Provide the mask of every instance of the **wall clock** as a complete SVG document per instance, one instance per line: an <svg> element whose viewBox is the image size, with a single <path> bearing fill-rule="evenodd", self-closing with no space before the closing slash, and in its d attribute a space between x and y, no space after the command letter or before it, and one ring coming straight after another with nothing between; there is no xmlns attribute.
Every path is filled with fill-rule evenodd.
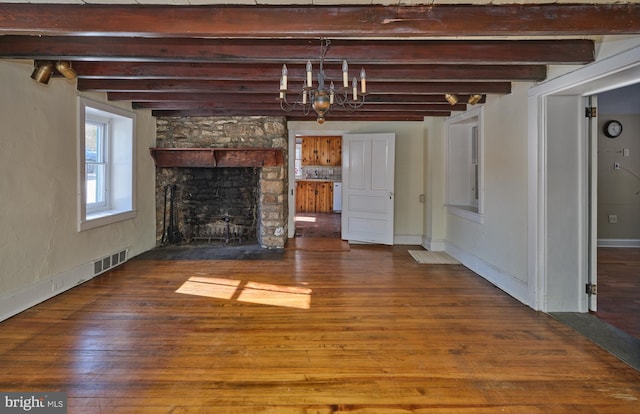
<svg viewBox="0 0 640 414"><path fill-rule="evenodd" d="M604 125L604 133L607 137L611 138L615 138L619 136L621 134L622 130L622 125L619 121L613 120L611 120Z"/></svg>

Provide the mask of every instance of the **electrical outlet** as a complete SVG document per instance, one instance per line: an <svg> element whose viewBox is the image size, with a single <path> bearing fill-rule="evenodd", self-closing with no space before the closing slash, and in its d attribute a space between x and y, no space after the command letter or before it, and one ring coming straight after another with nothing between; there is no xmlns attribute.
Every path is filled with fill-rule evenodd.
<svg viewBox="0 0 640 414"><path fill-rule="evenodd" d="M624 157L628 157L630 156L630 152L628 148L624 148L626 149L623 149L623 155Z"/></svg>
<svg viewBox="0 0 640 414"><path fill-rule="evenodd" d="M608 223L611 224L617 224L617 215L608 215Z"/></svg>
<svg viewBox="0 0 640 414"><path fill-rule="evenodd" d="M619 170L620 168L620 164L617 162L615 162L614 165L614 170Z"/></svg>

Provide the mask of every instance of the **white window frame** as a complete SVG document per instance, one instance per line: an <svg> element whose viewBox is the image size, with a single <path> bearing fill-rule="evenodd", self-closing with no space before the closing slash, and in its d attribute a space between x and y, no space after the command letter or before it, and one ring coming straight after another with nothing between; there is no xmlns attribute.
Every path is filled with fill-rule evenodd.
<svg viewBox="0 0 640 414"><path fill-rule="evenodd" d="M136 214L135 201L135 147L134 143L135 121L135 113L99 102L79 97L79 123L78 127L79 167L78 181L79 195L79 221L78 230L83 231L134 218ZM104 202L92 204L87 202L87 169L85 145L86 141L85 130L87 122L94 122L105 126L105 140L104 151L105 171L104 175L105 185Z"/></svg>
<svg viewBox="0 0 640 414"><path fill-rule="evenodd" d="M484 222L483 180L484 176L483 169L484 140L483 125L483 107L479 107L449 119L445 121L446 141L447 188L446 206L449 213L480 223Z"/></svg>
<svg viewBox="0 0 640 414"><path fill-rule="evenodd" d="M109 118L100 117L96 115L87 114L85 118L85 124L97 124L102 131L101 137L99 137L98 149L96 152L96 161L92 163L97 167L103 165L103 172L101 177L97 174L97 187L102 189L102 198L93 203L86 201L86 210L88 214L92 214L111 209L110 196L109 192L110 188L110 140L111 129L110 125L111 121ZM85 173L87 164L85 155ZM86 144L86 136L85 141Z"/></svg>

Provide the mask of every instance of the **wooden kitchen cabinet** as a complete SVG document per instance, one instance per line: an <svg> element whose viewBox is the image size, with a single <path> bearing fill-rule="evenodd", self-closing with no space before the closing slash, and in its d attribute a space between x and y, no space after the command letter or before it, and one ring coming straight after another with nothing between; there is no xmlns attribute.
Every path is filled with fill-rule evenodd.
<svg viewBox="0 0 640 414"><path fill-rule="evenodd" d="M327 213L332 212L333 204L333 186L331 181L297 181L296 202L296 212L314 212Z"/></svg>
<svg viewBox="0 0 640 414"><path fill-rule="evenodd" d="M341 142L342 140L340 136L307 136L302 138L302 166L341 166Z"/></svg>

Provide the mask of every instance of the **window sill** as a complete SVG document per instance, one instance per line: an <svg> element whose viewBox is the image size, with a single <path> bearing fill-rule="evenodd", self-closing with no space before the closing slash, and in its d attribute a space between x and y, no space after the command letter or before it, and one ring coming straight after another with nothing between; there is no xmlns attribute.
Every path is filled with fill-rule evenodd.
<svg viewBox="0 0 640 414"><path fill-rule="evenodd" d="M103 211L86 215L86 219L79 224L79 231L83 231L116 223L134 218L136 217L136 211L132 210L121 211L119 210L106 210L108 211Z"/></svg>
<svg viewBox="0 0 640 414"><path fill-rule="evenodd" d="M470 205L447 205L447 211L451 214L482 224L484 223L484 215L479 213L478 207Z"/></svg>

